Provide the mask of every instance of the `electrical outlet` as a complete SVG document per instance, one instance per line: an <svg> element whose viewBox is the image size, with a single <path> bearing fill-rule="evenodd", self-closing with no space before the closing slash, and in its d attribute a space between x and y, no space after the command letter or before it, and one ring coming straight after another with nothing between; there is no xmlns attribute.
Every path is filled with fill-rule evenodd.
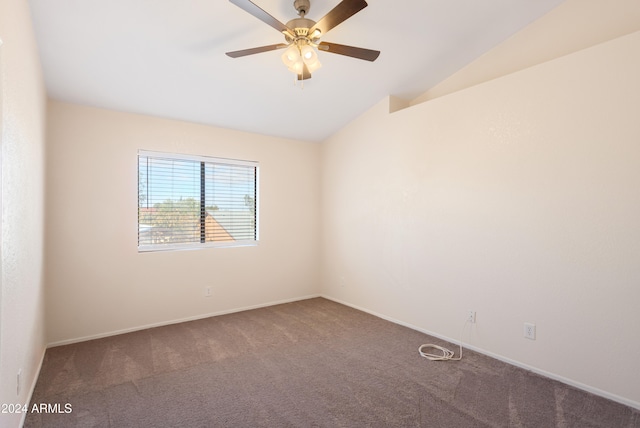
<svg viewBox="0 0 640 428"><path fill-rule="evenodd" d="M16 391L16 395L19 396L21 391L21 383L22 369L19 369L17 373L17 379L16 377L17 382Z"/></svg>
<svg viewBox="0 0 640 428"><path fill-rule="evenodd" d="M535 340L536 338L536 328L535 324L529 323L524 323L524 337L531 340Z"/></svg>
<svg viewBox="0 0 640 428"><path fill-rule="evenodd" d="M207 297L211 297L212 295L212 287L210 286L208 286L204 288L204 296Z"/></svg>
<svg viewBox="0 0 640 428"><path fill-rule="evenodd" d="M476 323L476 312L474 311L469 311L468 316L468 317L467 321L470 323Z"/></svg>

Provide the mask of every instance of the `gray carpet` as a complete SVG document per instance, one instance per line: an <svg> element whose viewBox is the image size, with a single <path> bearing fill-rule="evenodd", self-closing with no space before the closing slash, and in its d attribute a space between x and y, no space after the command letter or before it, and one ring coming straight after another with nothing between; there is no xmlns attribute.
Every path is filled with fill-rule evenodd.
<svg viewBox="0 0 640 428"><path fill-rule="evenodd" d="M640 412L468 350L461 362L432 362L420 357L416 349L423 343L438 343L458 350L455 346L325 299L319 298L141 331L102 339L48 349L30 407L35 403L59 404L63 412L67 403L71 406L71 413L30 413L24 427L581 427L640 427Z"/></svg>

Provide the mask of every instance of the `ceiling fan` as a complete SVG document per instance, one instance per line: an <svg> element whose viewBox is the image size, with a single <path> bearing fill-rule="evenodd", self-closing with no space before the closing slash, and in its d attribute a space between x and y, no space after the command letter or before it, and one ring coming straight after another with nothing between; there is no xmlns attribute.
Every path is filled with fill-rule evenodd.
<svg viewBox="0 0 640 428"><path fill-rule="evenodd" d="M321 66L315 49L322 51L374 62L379 57L380 51L326 42L320 40L327 32L343 22L367 6L366 0L343 0L317 22L305 17L310 8L310 0L294 0L294 7L297 11L299 16L284 24L279 21L249 0L229 0L234 4L279 31L284 35L286 43L282 43L225 53L230 57L236 58L259 53L286 48L282 60L289 70L297 75L297 80L305 80L311 78L311 74Z"/></svg>

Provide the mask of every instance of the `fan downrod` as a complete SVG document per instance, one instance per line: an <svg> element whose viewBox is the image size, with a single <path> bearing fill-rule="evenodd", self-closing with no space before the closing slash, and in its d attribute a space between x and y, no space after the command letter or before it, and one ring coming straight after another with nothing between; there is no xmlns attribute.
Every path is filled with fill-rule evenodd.
<svg viewBox="0 0 640 428"><path fill-rule="evenodd" d="M310 0L295 0L294 3L294 7L297 11L299 16L302 17L307 14L310 8Z"/></svg>

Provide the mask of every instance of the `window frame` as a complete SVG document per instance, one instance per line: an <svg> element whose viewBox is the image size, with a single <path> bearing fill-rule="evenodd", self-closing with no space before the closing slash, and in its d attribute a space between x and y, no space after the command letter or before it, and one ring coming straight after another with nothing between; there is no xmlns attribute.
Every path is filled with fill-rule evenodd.
<svg viewBox="0 0 640 428"><path fill-rule="evenodd" d="M260 172L259 162L253 161L207 156L153 151L140 149L136 155L137 163L136 169L138 182L137 187L138 191L136 199L137 201L137 248L139 253L169 251L192 250L211 248L221 248L238 247L257 246L259 241L259 192ZM254 168L255 203L255 230L254 239L245 239L234 241L202 242L177 243L161 244L140 244L140 163L140 157L160 158L169 160L198 162L208 164L215 164L243 166L247 167Z"/></svg>

